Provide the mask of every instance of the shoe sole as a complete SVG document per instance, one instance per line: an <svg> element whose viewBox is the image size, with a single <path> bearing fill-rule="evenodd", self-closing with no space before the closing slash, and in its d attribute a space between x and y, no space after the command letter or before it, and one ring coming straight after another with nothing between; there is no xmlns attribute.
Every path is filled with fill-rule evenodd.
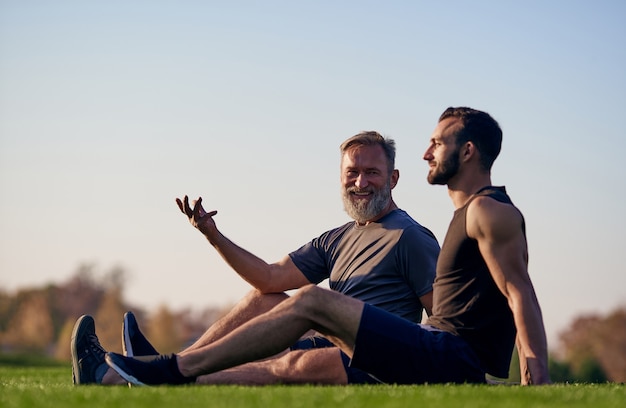
<svg viewBox="0 0 626 408"><path fill-rule="evenodd" d="M133 376L127 373L121 368L111 359L106 356L106 362L110 368L111 368L126 381L128 382L129 388L131 385L142 386L146 385Z"/></svg>
<svg viewBox="0 0 626 408"><path fill-rule="evenodd" d="M74 326L71 337L71 347L72 369L72 376L74 384L81 384L80 377L80 371L78 354L77 345L77 338L79 333L84 330L87 325L95 325L94 321L92 317L88 315L82 315L77 321Z"/></svg>
<svg viewBox="0 0 626 408"><path fill-rule="evenodd" d="M134 353L129 331L129 316L133 316L131 312L127 312L124 316L123 325L123 355L129 357L134 357Z"/></svg>

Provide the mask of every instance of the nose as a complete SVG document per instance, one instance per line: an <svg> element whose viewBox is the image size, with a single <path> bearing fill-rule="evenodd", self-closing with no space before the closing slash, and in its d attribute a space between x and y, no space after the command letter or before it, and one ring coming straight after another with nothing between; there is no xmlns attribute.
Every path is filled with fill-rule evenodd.
<svg viewBox="0 0 626 408"><path fill-rule="evenodd" d="M355 180L355 186L359 188L360 189L367 187L369 183L368 184L367 178L363 173L359 174Z"/></svg>
<svg viewBox="0 0 626 408"><path fill-rule="evenodd" d="M423 159L427 161L429 161L433 159L434 157L432 153L432 148L430 147L428 147L424 153L423 155Z"/></svg>

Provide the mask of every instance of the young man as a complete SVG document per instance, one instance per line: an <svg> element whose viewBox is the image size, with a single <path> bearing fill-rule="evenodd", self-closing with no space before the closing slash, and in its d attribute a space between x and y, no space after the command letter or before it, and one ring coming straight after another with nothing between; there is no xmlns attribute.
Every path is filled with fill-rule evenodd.
<svg viewBox="0 0 626 408"><path fill-rule="evenodd" d="M502 134L499 125L486 113L467 108L448 108L441 117L424 156L429 165L428 181L433 184L446 184L456 210L441 251L433 293L433 313L426 325L420 325L348 296L309 285L268 312L251 320L218 341L192 351L144 362L112 353L106 355L106 362L126 380L135 384L177 384L195 381L196 377L270 356L289 346L310 328L327 336L351 358L350 366L364 371L387 383L485 382L485 373L501 377L506 376L516 338L523 384L546 384L550 382L547 366L547 344L540 308L527 271L527 249L523 217L507 196L503 188L491 187L490 168L500 150Z"/></svg>
<svg viewBox="0 0 626 408"><path fill-rule="evenodd" d="M506 377L512 341L517 333L522 384L542 384L550 382L547 365L547 342L540 308L527 270L528 258L524 219L520 211L514 206L503 187L492 187L490 174L492 165L501 149L502 133L498 123L486 113L465 107L447 109L441 116L424 156L429 166L428 183L446 185L455 209L454 217L450 224L437 265L437 274L434 290L434 309L428 323L464 339L476 354L485 370L499 377Z"/></svg>
<svg viewBox="0 0 626 408"><path fill-rule="evenodd" d="M395 168L395 142L374 132L362 132L341 144L341 177L344 207L354 221L325 233L274 264L269 264L234 244L218 230L213 219L217 211L205 212L201 198L191 205L187 197L176 200L180 209L233 269L255 288L225 317L212 326L196 343L180 354L193 353L215 343L254 317L275 309L289 298L284 291L318 283L328 278L332 290L377 306L412 322L420 322L423 308L430 314L432 303L432 284L439 247L433 235L396 206L390 194L400 175ZM273 354L280 354L274 358L199 377L197 381L203 383L269 384L274 383L313 383L336 384L377 382L374 378L355 368L349 367L349 357L325 338L315 337L301 341L297 338ZM72 352L75 383L116 383L125 381L104 364L104 350L98 345L93 318L84 315L75 326L72 342ZM127 314L124 320L125 354L138 356L158 353L140 333L132 314Z"/></svg>

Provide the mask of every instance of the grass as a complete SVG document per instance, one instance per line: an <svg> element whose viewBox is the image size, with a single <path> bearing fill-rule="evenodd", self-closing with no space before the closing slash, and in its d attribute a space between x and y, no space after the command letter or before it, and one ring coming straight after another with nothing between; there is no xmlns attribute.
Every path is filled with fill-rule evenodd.
<svg viewBox="0 0 626 408"><path fill-rule="evenodd" d="M263 408L334 407L348 408L355 407L468 407L568 407L623 407L626 402L626 386L622 384L559 384L543 387L449 385L396 386L390 385L366 386L281 386L259 387L225 386L133 387L73 386L71 382L71 369L68 364L48 362L44 365L21 359L13 360L2 358L0 362L0 407L61 407L66 408L91 407L118 407L122 406L142 408L167 407L256 407Z"/></svg>

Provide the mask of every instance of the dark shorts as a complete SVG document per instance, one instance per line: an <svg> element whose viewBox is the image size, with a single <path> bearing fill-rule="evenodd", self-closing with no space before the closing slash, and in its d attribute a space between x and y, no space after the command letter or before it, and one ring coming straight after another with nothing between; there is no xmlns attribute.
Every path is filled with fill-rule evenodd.
<svg viewBox="0 0 626 408"><path fill-rule="evenodd" d="M370 305L366 304L363 313L357 335L354 354L349 366L367 372L382 382L402 384L440 383L485 383L485 374L478 359L467 343L458 336L417 324Z"/></svg>
<svg viewBox="0 0 626 408"><path fill-rule="evenodd" d="M356 368L350 366L350 359L344 352L340 351L342 360L348 379L348 384L376 384L380 382L365 372ZM320 336L312 336L301 340L291 347L290 350L305 350L330 347L336 347L332 342L325 338Z"/></svg>

